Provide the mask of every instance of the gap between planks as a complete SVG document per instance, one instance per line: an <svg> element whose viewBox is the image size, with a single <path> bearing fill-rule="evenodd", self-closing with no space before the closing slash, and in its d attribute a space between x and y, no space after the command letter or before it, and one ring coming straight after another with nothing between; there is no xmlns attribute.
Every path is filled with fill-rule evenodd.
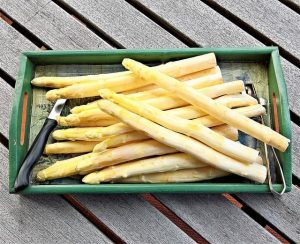
<svg viewBox="0 0 300 244"><path fill-rule="evenodd" d="M285 243L293 243L293 241L281 231L257 212L253 209L246 203L236 195L232 193L232 197L242 205L241 209L249 216L253 219L259 224L276 238L282 242Z"/></svg>
<svg viewBox="0 0 300 244"><path fill-rule="evenodd" d="M74 17L82 23L90 30L113 47L119 49L125 49L125 47L120 43L116 40L110 36L104 31L100 29L97 25L94 24L66 3L64 1L58 0L52 0L52 2L53 2L65 11Z"/></svg>
<svg viewBox="0 0 300 244"><path fill-rule="evenodd" d="M285 5L296 12L296 13L300 14L300 4L297 4L294 0L277 0L279 1L283 4ZM298 2L300 3L300 1Z"/></svg>
<svg viewBox="0 0 300 244"><path fill-rule="evenodd" d="M165 20L154 12L149 9L139 2L135 0L123 0L125 1L132 6L142 13L151 20L161 27L167 31L179 40L185 44L189 47L202 47L198 43L193 40L177 29L172 25Z"/></svg>
<svg viewBox="0 0 300 244"><path fill-rule="evenodd" d="M15 29L39 48L45 48L49 50L51 50L51 47L49 46L36 36L27 29L22 25L16 21L7 13L6 13L2 10L0 10L1 18Z"/></svg>
<svg viewBox="0 0 300 244"><path fill-rule="evenodd" d="M300 60L291 53L262 33L254 28L234 14L229 11L216 2L211 0L203 0L202 2L204 3L221 15L223 16L239 27L252 36L261 42L265 45L270 46L278 46L280 54L280 55L299 68L300 68Z"/></svg>
<svg viewBox="0 0 300 244"><path fill-rule="evenodd" d="M148 202L154 207L157 209L165 216L184 232L197 243L201 243L205 244L210 243L195 230L179 217L171 210L159 200L152 194L148 193L147 193L140 194L144 200Z"/></svg>

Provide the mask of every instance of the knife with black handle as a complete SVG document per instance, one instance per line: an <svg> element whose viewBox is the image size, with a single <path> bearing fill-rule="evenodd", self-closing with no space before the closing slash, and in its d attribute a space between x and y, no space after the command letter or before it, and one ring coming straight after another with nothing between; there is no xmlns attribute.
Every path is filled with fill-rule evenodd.
<svg viewBox="0 0 300 244"><path fill-rule="evenodd" d="M30 172L34 164L38 161L42 154L44 150L47 141L50 134L57 125L56 117L60 114L66 102L66 99L59 99L55 104L50 113L48 117L45 121L40 131L33 142L24 159L15 181L14 188L15 192L22 190L29 185Z"/></svg>

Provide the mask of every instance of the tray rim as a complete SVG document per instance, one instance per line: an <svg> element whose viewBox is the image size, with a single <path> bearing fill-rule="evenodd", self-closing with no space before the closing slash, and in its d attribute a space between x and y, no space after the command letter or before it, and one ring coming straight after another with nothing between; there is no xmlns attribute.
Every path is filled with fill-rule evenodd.
<svg viewBox="0 0 300 244"><path fill-rule="evenodd" d="M50 64L53 59L60 60L57 64L63 64L60 59L70 58L63 62L66 64L76 57L85 59L91 57L95 57L111 55L139 55L143 54L160 55L164 58L169 55L198 55L210 52L215 52L217 56L221 55L229 57L233 55L247 55L251 60L261 55L270 59L262 59L273 63L274 73L276 79L279 92L279 100L281 107L281 112L284 116L281 119L284 125L282 129L284 135L291 139L291 125L289 112L287 91L280 60L279 52L277 47L257 47L253 48L194 48L172 49L130 49L108 50L92 50L42 51L33 51L23 52L20 58L20 67L16 85L15 94L11 113L9 137L9 189L10 193L14 193L13 187L19 162L20 162L28 146L28 137L22 148L23 153L20 153L20 145L18 145L20 138L19 129L22 116L23 103L22 97L25 91L28 95L28 103L25 117L30 118L31 113L30 108L32 98L30 82L23 82L33 76L34 65L39 64ZM173 193L184 192L213 193L234 192L270 192L267 185L233 183L200 183L147 184L117 184L83 185L32 185L20 192L21 194L46 193L56 194L73 193L123 193L156 192ZM286 192L290 191L292 187L291 150L291 144L284 154L286 159L288 159L288 163L284 163L284 168L287 186ZM26 132L30 130L30 119L27 119L25 127ZM282 184L275 184L274 188L279 191L282 187ZM80 64L80 62L75 63Z"/></svg>

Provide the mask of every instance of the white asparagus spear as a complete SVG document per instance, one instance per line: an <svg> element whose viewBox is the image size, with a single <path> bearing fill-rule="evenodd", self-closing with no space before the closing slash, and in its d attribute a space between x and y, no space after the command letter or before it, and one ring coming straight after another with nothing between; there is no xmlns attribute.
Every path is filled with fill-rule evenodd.
<svg viewBox="0 0 300 244"><path fill-rule="evenodd" d="M98 141L98 142L104 139L104 138L97 137L99 138L95 138L95 136L88 136L91 135L91 131L96 134L100 133L100 128L102 127L89 127L87 128L72 128L56 130L52 133L52 137L56 140L60 140L81 141Z"/></svg>
<svg viewBox="0 0 300 244"><path fill-rule="evenodd" d="M215 100L224 105L230 108L234 108L247 106L254 105L258 103L256 99L246 94L237 94L233 95L226 95L215 99ZM187 119L193 119L205 116L207 113L194 106L190 105L190 106L181 107L168 110L165 110L165 112L171 115L176 116Z"/></svg>
<svg viewBox="0 0 300 244"><path fill-rule="evenodd" d="M90 109L77 114L71 114L65 117L58 117L57 120L59 125L68 126L82 126L83 123L87 123L91 120L93 124L96 120L98 124L102 123L103 124L105 123L100 121L104 120L106 122L105 125L107 125L108 121L114 121L111 116L108 115L102 111L98 108ZM199 89L205 94L212 98L213 98L228 94L234 94L244 91L244 85L243 81L234 81L209 87ZM166 95L164 96L156 97L145 100L145 102L153 106L163 110L170 109L187 105L185 101L174 96Z"/></svg>
<svg viewBox="0 0 300 244"><path fill-rule="evenodd" d="M93 152L101 152L109 148L113 148L121 145L124 144L131 142L142 141L140 140L150 139L145 133L138 131L133 131L131 132L130 132L118 135L112 136L106 139L99 143L93 148Z"/></svg>
<svg viewBox="0 0 300 244"><path fill-rule="evenodd" d="M106 150L100 153L90 153L86 154L76 157L61 161L57 161L56 163L45 169L38 172L37 176L37 180L42 181L52 179L61 178L73 175L79 174L79 173L84 175L90 173L95 170L125 162L137 159L151 156L162 155L176 152L176 149L169 147L158 142L154 140L148 140L140 142L134 143L124 145L119 147ZM78 167L79 163L84 163L86 167Z"/></svg>
<svg viewBox="0 0 300 244"><path fill-rule="evenodd" d="M130 132L134 130L133 128L123 123L117 123L110 126L104 127L93 127L96 123L87 124L92 127L81 128L76 128L62 129L54 131L52 135L54 139L59 140L72 140L99 141L105 139L108 137L121 134ZM253 117L261 115L265 113L265 110L263 106L259 104L255 105L234 109L238 112L248 117ZM223 122L216 119L209 115L207 115L195 120L199 122L208 127L212 127L224 124Z"/></svg>
<svg viewBox="0 0 300 244"><path fill-rule="evenodd" d="M84 175L103 168L114 165L142 158L153 156L168 154L177 152L176 149L165 145L157 141L153 140L144 140L146 141L134 142L129 144L125 144L121 146L114 148L108 149L100 153L95 153L96 155L95 157L83 160L77 164L76 169L79 174Z"/></svg>
<svg viewBox="0 0 300 244"><path fill-rule="evenodd" d="M250 118L251 117L255 117L266 113L265 109L262 105L258 104L256 105L252 105L250 106L233 109L233 110L242 115ZM199 122L205 126L210 127L218 126L219 125L224 124L224 122L217 119L209 115L208 115L192 120L198 122Z"/></svg>
<svg viewBox="0 0 300 244"><path fill-rule="evenodd" d="M112 89L117 92L125 91L144 86L152 83L142 79L138 79L135 75L130 73L124 75L106 79L102 79L101 81L75 84L64 88L56 89L51 90L47 92L46 97L49 100L56 100L60 98L65 98L69 99L76 98L80 98L98 96L98 89L108 88ZM177 61L154 67L154 69L158 70L172 76L177 77L214 67L216 66L216 59L213 53L202 55Z"/></svg>
<svg viewBox="0 0 300 244"><path fill-rule="evenodd" d="M117 183L173 183L194 182L203 181L226 176L230 174L230 173L211 167L200 167L202 168L190 169L184 169L176 171L166 172L160 173L146 174L134 176L128 178L120 179L116 180Z"/></svg>
<svg viewBox="0 0 300 244"><path fill-rule="evenodd" d="M201 78L205 77L206 80L213 80L217 83L215 84L222 83L222 80L223 81L221 72L219 66L215 67L197 72L180 77L178 79L182 81L186 81ZM71 113L79 113L85 110L96 108L98 108L97 103L97 99L96 101L89 103L85 105L75 106L75 107L71 109ZM128 95L129 94L133 94L151 90L151 92L152 92L158 88L156 85L150 84L150 85L127 91L121 93ZM209 79L207 79L207 76L212 77ZM164 90L161 88L159 88L159 90Z"/></svg>
<svg viewBox="0 0 300 244"><path fill-rule="evenodd" d="M70 141L66 142L60 142L49 144L46 145L44 151L45 154L63 154L80 153L91 152L98 143L99 145L99 141Z"/></svg>
<svg viewBox="0 0 300 244"><path fill-rule="evenodd" d="M201 77L215 75L218 77L221 77L222 80L222 76L221 71L219 67L220 66L215 66L215 67L208 69L203 70L193 73L182 76L178 78L180 81L186 81L199 78ZM121 93L125 94L130 94L145 91L147 91L158 88L158 86L154 84L152 84L134 89L127 91Z"/></svg>
<svg viewBox="0 0 300 244"><path fill-rule="evenodd" d="M93 152L101 152L107 149L108 148L116 147L129 142L145 140L145 139L149 139L150 137L144 133L139 131L134 131L126 133L109 137L98 144L94 147ZM222 126L214 127L212 130L232 140L237 141L238 139L238 130L230 126L226 125L220 125Z"/></svg>
<svg viewBox="0 0 300 244"><path fill-rule="evenodd" d="M229 124L242 131L268 144L281 151L285 151L289 144L289 139L274 131L270 128L246 117L216 102L209 97L198 91L173 78L158 71L152 69L136 61L129 59L124 59L122 64L141 78L150 82L152 82L173 93L182 99L197 107L225 123Z"/></svg>
<svg viewBox="0 0 300 244"><path fill-rule="evenodd" d="M75 84L82 83L94 82L99 80L104 79L112 78L132 73L129 71L121 71L123 72L118 72L105 74L89 75L81 76L61 77L50 77L46 76L38 77L34 78L31 82L31 84L39 87L60 88L61 88Z"/></svg>
<svg viewBox="0 0 300 244"><path fill-rule="evenodd" d="M34 78L31 82L33 85L41 87L60 88L61 88L75 84L82 83L93 82L105 79L113 78L115 77L127 75L132 73L129 71L122 71L120 72L111 73L92 75L77 76L67 77L47 77L49 76L38 77ZM187 74L186 77L182 76L183 79L185 80L189 79L193 79L193 77L197 77L218 72L219 71L215 69L215 67L208 69L191 74Z"/></svg>
<svg viewBox="0 0 300 244"><path fill-rule="evenodd" d="M160 172L175 171L182 169L187 169L198 168L207 166L206 164L191 156L187 154L183 153L176 153L162 156L145 159L138 160L125 163L113 166L108 167L99 171L94 172L87 175L82 179L83 182L89 184L98 184L103 182L111 181L120 178L126 178L132 176L143 174L147 174Z"/></svg>
<svg viewBox="0 0 300 244"><path fill-rule="evenodd" d="M36 180L40 182L44 182L43 181L55 179L62 178L70 176L75 175L77 174L76 167L79 161L83 160L87 158L92 157L96 154L93 153L90 153L64 160L55 162L54 164L50 166L45 169L41 170L37 173Z"/></svg>
<svg viewBox="0 0 300 244"><path fill-rule="evenodd" d="M105 89L101 89L99 92L100 96L113 102L127 109L132 112L137 114L158 124L173 131L181 133L188 136L196 139L218 151L228 156L236 159L243 162L252 163L256 162L259 154L257 150L235 142L215 132L207 127L203 126L202 124L175 116L169 115L163 111L145 103L140 101L135 101L122 94L117 94L111 90Z"/></svg>
<svg viewBox="0 0 300 244"><path fill-rule="evenodd" d="M221 73L217 74L214 74L207 76L202 77L191 80L184 82L188 85L198 89L216 85L221 84L223 81ZM144 100L160 96L167 95L171 95L165 89L159 88L155 88L150 90L127 94L130 97L141 100ZM95 101L84 105L77 106L71 109L71 113L76 114L91 109L99 108L97 106L97 102L98 100Z"/></svg>
<svg viewBox="0 0 300 244"><path fill-rule="evenodd" d="M143 131L155 140L175 148L179 151L187 153L212 166L228 172L236 174L261 183L265 181L266 177L266 167L255 163L251 164L245 164L220 153L200 142L191 138L163 127L144 118L129 111L110 101L104 99L98 102L98 104L101 109L115 117L117 117L125 123L137 130ZM86 168L85 161L78 163L77 169L82 169Z"/></svg>

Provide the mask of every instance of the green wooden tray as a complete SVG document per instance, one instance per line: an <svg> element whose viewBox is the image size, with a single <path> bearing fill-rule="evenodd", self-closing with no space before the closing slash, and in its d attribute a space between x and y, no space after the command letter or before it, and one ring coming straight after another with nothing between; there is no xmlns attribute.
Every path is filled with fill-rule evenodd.
<svg viewBox="0 0 300 244"><path fill-rule="evenodd" d="M180 59L212 52L216 54L225 82L237 79L252 80L256 85L259 95L267 99L272 108L273 104L272 95L276 96L280 133L291 139L291 127L286 86L280 62L278 47L265 47L263 48L201 48L179 49L131 50L79 51L59 51L25 52L21 55L20 68L16 85L15 94L10 123L9 142L9 192L14 193L13 186L18 170L37 129L47 114L41 115L37 112L42 108L41 104L36 104L38 94L46 93L44 89L31 87L30 82L34 76L45 75L66 75L91 74L105 72L112 70L119 70L122 59L128 57L147 63L162 63L172 60ZM221 193L226 192L270 192L267 184L256 184L238 177L231 176L212 181L192 183L156 184L114 184L86 185L72 179L51 182L47 184L38 184L33 181L30 186L19 193L25 194L48 193L58 194L73 193L127 193L150 192L162 192L166 193L185 192ZM277 152L280 161L282 166L287 186L286 191L291 191L292 178L291 144L285 153ZM272 110L268 109L267 122L273 128L274 120ZM276 182L273 189L280 191L283 186ZM44 99L45 107L50 108L49 103Z"/></svg>

